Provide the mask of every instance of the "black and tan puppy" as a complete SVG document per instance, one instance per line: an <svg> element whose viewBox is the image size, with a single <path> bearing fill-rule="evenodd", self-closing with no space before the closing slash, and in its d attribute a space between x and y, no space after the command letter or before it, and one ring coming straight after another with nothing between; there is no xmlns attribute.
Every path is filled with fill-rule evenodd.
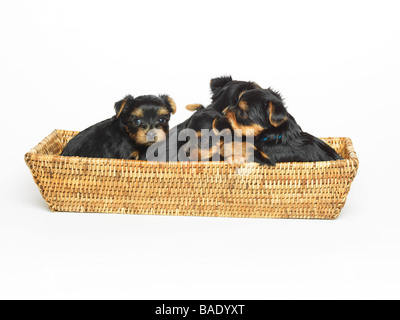
<svg viewBox="0 0 400 320"><path fill-rule="evenodd" d="M219 135L214 134L213 126L213 122L216 118L222 121L223 115L212 109L207 109L200 105L197 105L195 110L192 104L190 111L195 111L194 114L180 126L180 132L175 131L173 133L176 138L174 142L169 141L169 145L172 149L166 149L168 145L165 140L150 146L147 159L149 161L172 161L171 158L178 159L181 161L203 161L220 160L217 147L220 145ZM170 132L173 130L177 130L176 126ZM171 151L171 155L166 154Z"/></svg>
<svg viewBox="0 0 400 320"><path fill-rule="evenodd" d="M215 160L217 152L221 161L226 161L230 163L239 164L248 161L254 161L265 164L271 164L269 160L264 158L258 150L254 147L253 143L247 141L235 135L233 130L229 123L224 118L223 111L228 106L235 104L243 93L249 90L258 89L262 89L257 83L250 81L243 81L233 80L231 76L224 76L211 79L210 83L210 87L212 94L212 101L210 105L205 108L201 105L193 104L186 106L187 109L192 111L196 110L197 112L182 124L182 128L190 128L196 130L197 134L202 142L198 149L198 159L202 154L202 160L207 159L207 154ZM214 129L209 138L209 148L205 140L208 139L208 135L200 137L200 129Z"/></svg>
<svg viewBox="0 0 400 320"><path fill-rule="evenodd" d="M152 95L146 95L135 98L129 95L115 104L115 109L116 115L109 119L94 125L83 131L73 138L68 144L61 155L64 156L72 156L96 158L132 159L136 160L145 158L146 151L149 146L158 141L164 139L169 129L169 124L170 116L176 112L176 106L173 100L169 96L165 95L156 96Z"/></svg>
<svg viewBox="0 0 400 320"><path fill-rule="evenodd" d="M204 108L198 104L192 104L187 106L187 109L191 111L197 111L188 119L170 130L166 140L158 143L151 148L154 149L159 148L162 155L158 154L157 161L188 161L187 156L181 157L179 151L186 142L179 140L179 135L182 130L191 128L194 123L197 130L200 124L205 129L212 129L212 121L218 116L223 116L222 112L227 106L234 105L237 101L240 95L247 90L258 89L262 89L257 83L250 81L243 81L233 80L231 76L221 76L210 80L210 87L212 95L211 100L211 104ZM148 160L153 159L152 154ZM197 124L196 119L201 119ZM216 115L213 119L211 115Z"/></svg>
<svg viewBox="0 0 400 320"><path fill-rule="evenodd" d="M231 106L237 102L239 97L243 92L254 89L262 89L257 83L250 81L243 81L233 80L231 76L224 76L216 78L210 80L210 87L212 94L212 103L206 109L213 109L221 113L227 106Z"/></svg>
<svg viewBox="0 0 400 320"><path fill-rule="evenodd" d="M273 165L270 161L264 157L260 151L255 148L253 139L249 139L249 137L236 135L228 120L221 114L213 109L208 109L198 104L196 111L193 115L186 123L185 129L191 130L188 136L190 137L189 141L180 142L183 152L186 152L187 161L224 161L236 165L240 165L246 162L256 162L264 164ZM183 129L180 134L185 133ZM189 108L193 109L194 105Z"/></svg>
<svg viewBox="0 0 400 320"><path fill-rule="evenodd" d="M223 145L223 140L220 139L222 135L219 131L213 130L213 121L219 121L222 125L223 115L214 109L206 109L201 105L197 105L196 111L185 123L185 128L181 131L181 135L183 134L185 129L191 130L188 133L189 141L178 141L178 149L187 156L187 161L223 161L222 155L219 148ZM188 109L193 111L195 105L191 105ZM184 158L181 155L180 158Z"/></svg>
<svg viewBox="0 0 400 320"><path fill-rule="evenodd" d="M303 131L292 116L287 111L280 94L270 89L253 89L245 92L241 94L236 104L227 108L224 112L226 118L234 130L240 129L243 135L253 135L255 138L255 146L262 156L273 164L281 162L303 162L326 161L342 159L333 148L321 140Z"/></svg>

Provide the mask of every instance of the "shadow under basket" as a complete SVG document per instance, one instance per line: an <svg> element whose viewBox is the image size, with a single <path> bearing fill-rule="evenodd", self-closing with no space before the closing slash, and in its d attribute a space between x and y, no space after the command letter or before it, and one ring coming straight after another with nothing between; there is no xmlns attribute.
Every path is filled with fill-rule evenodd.
<svg viewBox="0 0 400 320"><path fill-rule="evenodd" d="M238 168L223 162L174 162L168 163L110 159L100 159L59 156L66 145L78 132L56 130L25 155L26 162L43 197L52 211L166 215L223 217L320 219L336 219L345 203L352 182L356 175L359 163L350 138L322 138L345 159L336 161L297 163L279 163L274 167L262 166L252 163L245 164Z"/></svg>

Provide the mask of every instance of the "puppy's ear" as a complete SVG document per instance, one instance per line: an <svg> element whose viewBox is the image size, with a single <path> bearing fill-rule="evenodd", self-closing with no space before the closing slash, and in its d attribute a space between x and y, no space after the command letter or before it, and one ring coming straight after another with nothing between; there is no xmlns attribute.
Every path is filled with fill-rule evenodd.
<svg viewBox="0 0 400 320"><path fill-rule="evenodd" d="M288 115L286 110L283 104L277 103L269 102L268 107L268 115L270 123L275 127L278 127L284 123L288 119Z"/></svg>
<svg viewBox="0 0 400 320"><path fill-rule="evenodd" d="M194 111L198 111L203 110L205 109L203 105L199 104L190 104L185 106L186 109L193 112Z"/></svg>
<svg viewBox="0 0 400 320"><path fill-rule="evenodd" d="M114 107L115 109L117 119L118 118L119 118L124 110L125 106L126 106L127 102L134 99L133 96L129 95L127 95L123 100L116 102Z"/></svg>
<svg viewBox="0 0 400 320"><path fill-rule="evenodd" d="M176 112L176 104L172 98L167 95L159 95L159 96L163 101L166 107L170 110L172 114L175 114Z"/></svg>
<svg viewBox="0 0 400 320"><path fill-rule="evenodd" d="M227 84L233 80L231 76L224 76L220 77L211 79L210 83L210 87L213 94L215 95Z"/></svg>
<svg viewBox="0 0 400 320"><path fill-rule="evenodd" d="M229 132L233 129L232 128L228 120L224 117L221 117L219 116L213 119L212 128L215 134L219 133L218 132L222 134L228 131ZM225 131L226 129L227 131Z"/></svg>

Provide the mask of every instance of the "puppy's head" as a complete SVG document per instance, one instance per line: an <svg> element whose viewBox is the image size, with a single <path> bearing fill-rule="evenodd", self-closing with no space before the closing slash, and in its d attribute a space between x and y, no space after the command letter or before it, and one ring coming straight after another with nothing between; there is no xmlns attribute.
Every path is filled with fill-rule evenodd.
<svg viewBox="0 0 400 320"><path fill-rule="evenodd" d="M256 89L247 91L240 95L238 102L234 105L229 107L224 110L225 116L234 130L242 130L242 134L247 136L251 135L258 136L262 131L270 129L279 128L288 120L289 115L284 105L282 98L280 94L270 89Z"/></svg>
<svg viewBox="0 0 400 320"><path fill-rule="evenodd" d="M210 80L210 87L212 94L212 101L218 111L221 111L227 107L236 103L240 95L249 90L258 89L262 89L257 83L249 81L243 81L233 80L231 76L225 76L216 78Z"/></svg>
<svg viewBox="0 0 400 320"><path fill-rule="evenodd" d="M214 130L214 124L222 117L220 113L212 109L205 109L201 106L199 106L186 124L186 129L194 130L197 139L191 140L184 146L187 152L186 154L190 160L198 161L211 159L215 154L219 153L221 143L220 134Z"/></svg>
<svg viewBox="0 0 400 320"><path fill-rule="evenodd" d="M164 139L169 130L169 122L171 115L176 112L176 104L169 96L165 95L156 96L150 95L141 96L134 98L130 95L115 104L116 117L120 122L129 135L135 142L138 145L147 147L156 142Z"/></svg>

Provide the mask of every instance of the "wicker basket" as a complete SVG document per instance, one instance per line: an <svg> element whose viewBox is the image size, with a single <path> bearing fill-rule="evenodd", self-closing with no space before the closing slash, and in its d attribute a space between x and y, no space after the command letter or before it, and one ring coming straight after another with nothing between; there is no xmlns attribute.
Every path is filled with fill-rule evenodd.
<svg viewBox="0 0 400 320"><path fill-rule="evenodd" d="M60 156L61 152L68 142L78 132L56 130L25 155L25 160L42 195L52 211L142 214L228 217L336 219L345 203L350 187L358 168L358 160L350 138L324 138L345 160L326 162L292 163L281 163L273 167L246 164L239 169L222 162L158 163L152 162L110 159L96 159Z"/></svg>

